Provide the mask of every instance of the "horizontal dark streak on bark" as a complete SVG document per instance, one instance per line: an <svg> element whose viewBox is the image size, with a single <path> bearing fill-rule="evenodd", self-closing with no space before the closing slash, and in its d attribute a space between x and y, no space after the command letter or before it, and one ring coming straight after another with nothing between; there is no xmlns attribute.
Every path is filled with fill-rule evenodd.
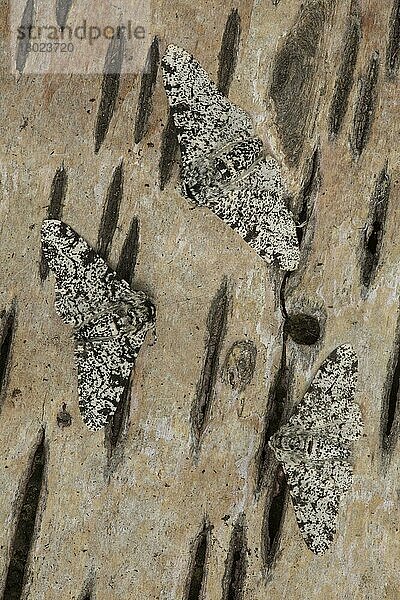
<svg viewBox="0 0 400 600"><path fill-rule="evenodd" d="M47 219L61 220L67 191L68 177L67 171L63 164L56 170L51 186L49 207L47 213ZM43 283L47 279L49 272L49 268L46 260L42 253L41 254L39 268L40 279Z"/></svg>
<svg viewBox="0 0 400 600"><path fill-rule="evenodd" d="M95 152L97 154L107 134L111 120L113 116L119 91L120 83L120 77L124 56L125 40L124 35L118 27L117 32L111 40L106 54L101 95L95 130Z"/></svg>
<svg viewBox="0 0 400 600"><path fill-rule="evenodd" d="M245 524L245 517L243 513L239 517L233 529L230 542L223 580L223 600L242 600L244 596L244 590L247 568L247 544Z"/></svg>
<svg viewBox="0 0 400 600"><path fill-rule="evenodd" d="M27 0L27 2L21 19L20 28L24 35L22 38L17 40L16 61L16 69L21 75L24 70L29 52L29 46L31 41L29 33L30 33L30 27L33 26L35 14L35 0Z"/></svg>
<svg viewBox="0 0 400 600"><path fill-rule="evenodd" d="M284 151L288 161L292 165L297 165L300 161L314 100L314 92L313 85L318 57L318 48L323 34L326 15L326 9L323 2L318 1L303 5L298 15L296 24L286 37L276 56L273 67L270 94L275 106L277 124Z"/></svg>
<svg viewBox="0 0 400 600"><path fill-rule="evenodd" d="M11 548L11 556L7 574L6 582L3 596L3 600L19 600L23 597L25 580L28 567L29 556L32 549L34 534L38 527L38 511L41 492L44 482L46 459L45 436L43 432L39 443L33 457L17 521L14 537Z"/></svg>
<svg viewBox="0 0 400 600"><path fill-rule="evenodd" d="M127 281L131 286L133 282L136 264L139 251L140 239L140 226L138 217L134 217L131 222L129 230L124 242L121 252L116 270L118 277Z"/></svg>
<svg viewBox="0 0 400 600"><path fill-rule="evenodd" d="M265 571L265 575L268 580L271 576L271 571L274 566L279 548L288 499L288 490L284 473L281 465L276 466L272 475L272 484L266 498L265 508L262 528L261 532L262 538L261 542L262 556Z"/></svg>
<svg viewBox="0 0 400 600"><path fill-rule="evenodd" d="M320 151L318 147L316 147L309 162L307 174L303 183L300 198L300 210L297 219L298 225L296 228L297 236L300 246L304 238L308 223L314 207L315 199L321 183L320 172Z"/></svg>
<svg viewBox="0 0 400 600"><path fill-rule="evenodd" d="M227 322L230 300L228 292L228 283L226 278L212 302L207 321L208 338L206 345L206 353L201 375L197 388L196 397L193 403L191 414L192 429L195 443L195 450L198 450L203 432L207 423L210 412L215 390L215 386L219 365L220 355L226 331Z"/></svg>
<svg viewBox="0 0 400 600"><path fill-rule="evenodd" d="M218 89L226 96L228 95L237 63L239 46L241 31L241 20L237 9L233 9L228 17L221 44L220 52L218 57L219 61L218 76Z"/></svg>
<svg viewBox="0 0 400 600"><path fill-rule="evenodd" d="M337 136L341 129L343 121L347 111L349 97L354 81L354 73L360 44L361 32L360 20L358 15L354 14L350 18L344 38L344 45L337 77L336 80L329 115L329 132L332 138Z"/></svg>
<svg viewBox="0 0 400 600"><path fill-rule="evenodd" d="M352 150L355 157L359 157L363 151L368 141L369 135L375 112L376 104L376 88L378 80L379 66L379 58L378 53L374 52L372 56L366 74L360 80L359 93L353 119L353 129L351 139Z"/></svg>
<svg viewBox="0 0 400 600"><path fill-rule="evenodd" d="M270 473L269 465L273 462L273 453L269 446L269 442L273 434L278 430L281 425L288 398L288 380L289 376L287 364L286 348L287 340L287 335L284 331L283 337L282 350L280 365L274 381L269 395L268 404L261 441L256 458L257 469L255 487L255 492L257 496L263 488L267 486Z"/></svg>
<svg viewBox="0 0 400 600"><path fill-rule="evenodd" d="M56 5L56 17L57 23L61 30L65 28L68 16L73 0L57 0Z"/></svg>
<svg viewBox="0 0 400 600"><path fill-rule="evenodd" d="M159 164L159 171L160 189L164 190L172 175L174 163L176 162L178 153L179 146L175 127L171 110L169 112L167 123L162 133L161 148L161 154Z"/></svg>
<svg viewBox="0 0 400 600"><path fill-rule="evenodd" d="M386 56L386 69L389 77L394 77L398 74L400 59L400 0L395 0L394 3L389 25L389 29L388 42Z"/></svg>
<svg viewBox="0 0 400 600"><path fill-rule="evenodd" d="M372 197L369 214L362 238L361 257L361 281L364 288L369 288L375 277L379 262L385 228L387 210L390 192L390 178L387 172L387 166L385 166L380 173L378 177Z"/></svg>
<svg viewBox="0 0 400 600"><path fill-rule="evenodd" d="M152 111L153 103L153 97L156 84L158 71L160 62L159 41L156 36L151 45L147 55L145 71L142 75L135 123L134 136L134 140L136 144L142 141L147 132L149 119Z"/></svg>
<svg viewBox="0 0 400 600"><path fill-rule="evenodd" d="M191 565L189 571L188 578L184 595L184 600L200 600L204 597L206 573L206 564L208 556L208 552L210 533L210 525L205 521L202 529L195 541L193 545L192 558Z"/></svg>
<svg viewBox="0 0 400 600"><path fill-rule="evenodd" d="M15 333L15 324L16 306L14 302L13 304L8 313L8 314L5 313L1 331L0 344L0 399L4 398L4 393L6 388L8 375L10 368L12 352L12 345Z"/></svg>
<svg viewBox="0 0 400 600"><path fill-rule="evenodd" d="M124 171L123 161L118 165L114 170L108 190L105 204L99 228L97 245L98 253L104 260L108 259L112 243L118 222L120 207L123 195Z"/></svg>

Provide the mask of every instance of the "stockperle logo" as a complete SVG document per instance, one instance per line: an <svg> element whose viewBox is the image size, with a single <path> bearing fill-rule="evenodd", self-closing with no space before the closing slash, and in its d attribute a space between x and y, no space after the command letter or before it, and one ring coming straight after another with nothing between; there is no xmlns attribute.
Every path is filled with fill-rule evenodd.
<svg viewBox="0 0 400 600"><path fill-rule="evenodd" d="M10 30L9 34L10 71L16 75L49 73L82 74L111 72L132 73L140 73L146 69L146 54L154 34L151 22L151 11L150 2L145 0L87 0L65 1L62 6L63 10L46 0L10 0Z"/></svg>

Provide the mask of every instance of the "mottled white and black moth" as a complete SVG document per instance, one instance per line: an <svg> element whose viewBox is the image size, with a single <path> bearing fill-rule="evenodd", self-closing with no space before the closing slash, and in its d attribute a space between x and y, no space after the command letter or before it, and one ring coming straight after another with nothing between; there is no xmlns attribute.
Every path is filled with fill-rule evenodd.
<svg viewBox="0 0 400 600"><path fill-rule="evenodd" d="M43 256L56 277L55 294L55 308L64 321L74 326L75 355L78 373L79 407L84 421L88 428L95 431L104 427L114 413L126 387L137 356L148 330L155 326L155 307L144 292L131 290L127 282L120 280L99 255L69 226L59 220L44 220L41 233Z"/></svg>
<svg viewBox="0 0 400 600"><path fill-rule="evenodd" d="M181 48L170 45L162 60L163 79L180 146L182 165L181 173L183 194L197 205L208 208L241 235L255 251L269 263L276 261L282 269L292 271L299 266L299 249L294 220L284 202L279 165L272 156L264 156L263 144L254 134L250 117L245 111L231 103L218 89L201 66L191 55Z"/></svg>
<svg viewBox="0 0 400 600"><path fill-rule="evenodd" d="M270 446L283 466L300 531L308 547L316 554L322 554L329 548L335 533L340 498L352 485L352 467L349 461L352 443L361 436L363 426L360 408L354 401L358 364L357 357L350 345L342 345L334 350L323 363L313 380L310 387L287 424L281 427L277 433L271 437Z"/></svg>

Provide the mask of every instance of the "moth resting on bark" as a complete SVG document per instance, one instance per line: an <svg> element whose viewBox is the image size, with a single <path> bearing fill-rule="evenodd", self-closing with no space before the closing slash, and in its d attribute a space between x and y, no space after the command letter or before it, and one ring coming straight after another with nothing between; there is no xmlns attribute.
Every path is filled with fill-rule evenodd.
<svg viewBox="0 0 400 600"><path fill-rule="evenodd" d="M299 262L299 250L294 219L284 203L281 177L278 162L271 156L264 156L262 140L255 137L250 117L246 112L229 101L218 89L201 66L191 55L181 48L170 45L162 60L163 79L180 146L182 163L181 174L183 194L197 205L208 208L237 232L263 258L269 263L277 261L282 270L296 270Z"/></svg>
<svg viewBox="0 0 400 600"><path fill-rule="evenodd" d="M55 308L65 322L74 325L75 357L78 373L79 407L84 421L88 428L94 431L103 428L115 412L128 381L137 356L147 333L155 324L155 307L144 292L131 290L127 282L120 280L99 255L69 226L59 220L44 220L41 233L43 254L56 279L55 292Z"/></svg>
<svg viewBox="0 0 400 600"><path fill-rule="evenodd" d="M277 458L283 465L298 524L302 535L308 547L316 554L323 554L329 547L335 534L340 497L352 486L351 446L361 435L363 426L360 408L354 401L358 364L357 357L350 345L342 345L334 350L322 364L303 399L296 408L292 417L271 438L269 443Z"/></svg>

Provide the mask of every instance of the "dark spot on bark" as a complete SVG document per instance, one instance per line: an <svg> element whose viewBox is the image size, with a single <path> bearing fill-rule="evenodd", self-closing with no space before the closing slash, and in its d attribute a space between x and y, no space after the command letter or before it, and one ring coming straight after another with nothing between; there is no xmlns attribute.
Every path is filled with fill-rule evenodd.
<svg viewBox="0 0 400 600"><path fill-rule="evenodd" d="M304 345L312 345L317 343L320 338L321 330L318 319L314 316L303 313L292 313L294 314L289 314L285 321L284 329L297 344Z"/></svg>
<svg viewBox="0 0 400 600"><path fill-rule="evenodd" d="M58 412L57 417L57 426L61 428L70 427L72 423L72 418L70 414L67 410L66 411L67 406L65 403L62 405L62 409Z"/></svg>

